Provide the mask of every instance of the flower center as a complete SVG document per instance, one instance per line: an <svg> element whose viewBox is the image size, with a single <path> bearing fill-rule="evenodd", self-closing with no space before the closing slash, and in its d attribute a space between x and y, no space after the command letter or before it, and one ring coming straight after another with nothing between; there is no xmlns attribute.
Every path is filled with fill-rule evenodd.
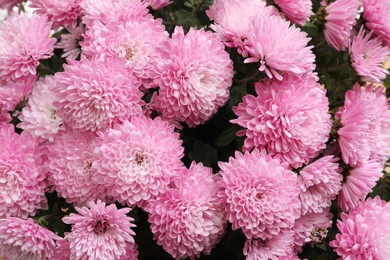
<svg viewBox="0 0 390 260"><path fill-rule="evenodd" d="M107 225L105 221L98 220L95 224L94 228L94 232L98 234L102 234L106 232L107 228Z"/></svg>
<svg viewBox="0 0 390 260"><path fill-rule="evenodd" d="M131 48L127 48L125 52L125 56L126 60L131 60L133 58L134 54L134 50Z"/></svg>

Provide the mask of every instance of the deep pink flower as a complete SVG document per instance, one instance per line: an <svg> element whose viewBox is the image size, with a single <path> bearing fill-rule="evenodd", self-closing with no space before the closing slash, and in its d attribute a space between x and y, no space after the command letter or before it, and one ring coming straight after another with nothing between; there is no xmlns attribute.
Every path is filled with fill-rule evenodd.
<svg viewBox="0 0 390 260"><path fill-rule="evenodd" d="M5 21L0 24L0 78L7 80L14 80L23 77L34 75L36 75L36 68L39 64L39 60L48 58L53 54L54 46L56 39L49 37L51 32L51 25L44 16L12 15Z"/></svg>
<svg viewBox="0 0 390 260"><path fill-rule="evenodd" d="M131 246L135 243L133 237L135 234L131 228L136 226L132 223L134 219L126 215L132 209L128 208L117 209L116 204L107 205L99 200L95 203L90 201L89 207L76 208L78 214L71 213L69 216L62 218L66 224L72 224L72 231L64 237L70 242L71 259L88 259L92 260L105 259L119 259L125 256L127 252L126 248Z"/></svg>
<svg viewBox="0 0 390 260"><path fill-rule="evenodd" d="M369 198L361 203L353 210L349 214L341 213L341 220L338 220L337 225L340 233L336 235L336 239L330 242L336 253L344 259L376 259L381 260L388 259L390 248L390 227L389 223L390 217L390 204L382 200L378 196L373 199Z"/></svg>
<svg viewBox="0 0 390 260"><path fill-rule="evenodd" d="M283 230L287 230L293 227L295 221L300 215L299 189L297 185L297 179L294 173L287 169L287 164L283 163L267 154L264 150L260 152L256 149L250 153L242 154L238 152L235 153L235 158L231 157L227 163L220 162L219 165L223 179L225 189L225 193L223 198L227 203L226 211L228 219L232 224L232 229L235 230L241 228L248 239L257 238L265 240L278 235Z"/></svg>
<svg viewBox="0 0 390 260"><path fill-rule="evenodd" d="M78 27L74 28L66 28L69 32L69 34L61 34L60 36L60 40L55 46L55 48L59 49L63 49L63 53L61 57L69 59L75 59L79 56L81 52L81 48L80 43L81 42L84 35L85 30L85 26L81 23Z"/></svg>
<svg viewBox="0 0 390 260"><path fill-rule="evenodd" d="M390 59L390 48L382 45L382 41L378 38L371 38L373 31L366 35L363 27L361 27L359 33L353 40L350 46L349 51L351 59L351 64L357 73L361 76L364 81L373 82L379 82L385 79L389 72L382 67L384 63Z"/></svg>
<svg viewBox="0 0 390 260"><path fill-rule="evenodd" d="M151 8L155 10L160 9L170 4L172 2L169 0L143 0L144 3L148 4Z"/></svg>
<svg viewBox="0 0 390 260"><path fill-rule="evenodd" d="M366 26L370 29L377 35L381 37L387 45L390 48L390 15L389 17L390 9L390 2L386 0L362 0L364 9L363 16L366 22Z"/></svg>
<svg viewBox="0 0 390 260"><path fill-rule="evenodd" d="M24 220L14 217L9 217L7 218L0 219L0 256L5 257L2 259L19 260L35 260L50 259L54 254L56 246L55 240L60 240L61 238L48 229L44 228L37 224L31 219Z"/></svg>
<svg viewBox="0 0 390 260"><path fill-rule="evenodd" d="M205 167L201 164L192 163L188 170L184 170L182 174L175 179L175 187L158 196L150 202L149 215L149 221L151 224L151 229L158 244L162 246L166 251L176 259L193 258L201 253L208 255L212 249L220 240L223 236L227 223L225 215L225 205L221 203L218 194L223 192L220 177L212 174L212 169Z"/></svg>
<svg viewBox="0 0 390 260"><path fill-rule="evenodd" d="M217 112L218 108L224 105L229 97L229 89L232 83L233 73L233 66L228 53L224 50L224 46L213 33L202 30L190 29L188 33L185 35L182 27L176 27L171 39L165 48L165 52L162 59L163 64L160 65L158 78L156 79L159 86L159 94L157 98L156 105L164 117L187 123L190 127L194 127L207 121Z"/></svg>
<svg viewBox="0 0 390 260"><path fill-rule="evenodd" d="M328 100L325 95L326 91L317 83L317 77L312 75L303 75L299 77L294 75L289 74L284 76L283 80L269 79L263 82L257 82L256 87L257 98L252 95L248 95L243 98L243 102L233 109L238 118L230 121L247 129L244 130L237 133L246 136L243 148L246 152L255 147L261 149L266 149L270 155L280 157L281 160L287 162L293 167L297 168L310 161L310 159L318 155L321 150L325 148L325 144L328 139L331 126L330 116L328 113Z"/></svg>
<svg viewBox="0 0 390 260"><path fill-rule="evenodd" d="M306 22L310 21L309 20L309 17L313 14L312 9L312 1L310 0L275 0L275 4L279 6L284 14L286 15L289 20L302 26L304 26Z"/></svg>
<svg viewBox="0 0 390 260"><path fill-rule="evenodd" d="M356 23L356 17L358 9L361 5L360 0L336 0L336 1L325 7L325 19L324 32L327 43L339 51L344 51L348 47L350 39L352 35L352 31L353 27Z"/></svg>

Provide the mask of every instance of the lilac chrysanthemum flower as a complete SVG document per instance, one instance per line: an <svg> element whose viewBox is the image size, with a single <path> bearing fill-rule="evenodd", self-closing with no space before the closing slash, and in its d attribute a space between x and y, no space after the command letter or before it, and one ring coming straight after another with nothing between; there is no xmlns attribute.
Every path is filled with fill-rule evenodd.
<svg viewBox="0 0 390 260"><path fill-rule="evenodd" d="M316 213L322 212L324 208L330 207L332 199L335 199L341 188L341 182L343 178L341 174L341 169L336 161L340 160L330 155L321 158L306 166L300 171L298 178L298 184L301 191L299 196L302 204L302 214L304 215L311 212Z"/></svg>
<svg viewBox="0 0 390 260"><path fill-rule="evenodd" d="M72 224L72 231L64 237L70 242L71 259L87 259L91 260L106 259L120 259L126 256L126 259L135 259L136 257L125 254L128 252L127 247L131 247L135 243L133 237L135 234L131 228L136 226L132 223L134 219L126 215L132 209L128 208L117 209L116 204L107 205L99 200L95 203L90 201L89 207L75 208L79 214L72 213L68 216L62 219L67 224Z"/></svg>
<svg viewBox="0 0 390 260"><path fill-rule="evenodd" d="M377 35L381 37L389 48L390 46L390 15L389 17L390 9L390 1L384 0L362 0L364 9L363 16L366 22L365 25Z"/></svg>
<svg viewBox="0 0 390 260"><path fill-rule="evenodd" d="M221 203L219 193L223 192L220 177L212 174L212 169L205 167L201 164L192 163L188 170L184 170L182 174L176 178L174 188L168 190L150 202L149 214L149 220L154 237L161 246L176 259L194 258L202 253L207 255L211 253L212 248L218 243L223 236L227 223L225 215L225 205Z"/></svg>
<svg viewBox="0 0 390 260"><path fill-rule="evenodd" d="M381 161L386 161L390 155L390 145L389 141L390 134L388 130L390 123L390 106L384 92L383 87L375 87L371 84L364 88L360 88L359 84L355 84L353 89L346 92L344 106L339 109L335 116L339 123L339 128L337 133L343 161L352 166L364 163L371 159L377 159Z"/></svg>
<svg viewBox="0 0 390 260"><path fill-rule="evenodd" d="M358 9L361 4L360 0L336 0L336 1L325 7L325 17L324 32L327 43L339 51L344 51L348 47L352 32L353 27L356 23L356 17Z"/></svg>
<svg viewBox="0 0 390 260"><path fill-rule="evenodd" d="M248 36L248 44L247 49L251 57L244 61L245 63L256 62L260 63L259 71L265 71L269 79L274 77L280 80L283 78L283 72L287 72L296 74L300 74L312 72L315 68L315 56L311 50L314 46L306 46L310 40L307 34L280 17L276 16L258 16L253 19Z"/></svg>
<svg viewBox="0 0 390 260"><path fill-rule="evenodd" d="M209 8L206 13L211 20L214 20L214 24L210 26L217 34L227 47L233 48L237 48L237 51L245 57L247 57L248 53L245 47L248 34L253 18L259 16L267 17L273 15L277 15L278 11L266 6L266 2L262 0L215 0L213 4Z"/></svg>
<svg viewBox="0 0 390 260"><path fill-rule="evenodd" d="M0 258L14 260L35 260L50 259L54 254L56 246L56 240L61 240L61 238L48 229L44 228L37 224L31 219L24 220L14 217L9 217L7 218L0 219Z"/></svg>
<svg viewBox="0 0 390 260"><path fill-rule="evenodd" d="M312 9L312 1L310 0L275 0L275 4L279 6L282 11L287 17L291 21L300 25L304 27L305 23L309 21L309 17L313 14Z"/></svg>
<svg viewBox="0 0 390 260"><path fill-rule="evenodd" d="M47 17L53 24L53 28L57 29L62 26L66 27L75 28L77 25L78 20L82 15L82 10L79 3L83 0L69 0L65 1L61 0L30 0L29 6L34 9L34 12Z"/></svg>
<svg viewBox="0 0 390 260"><path fill-rule="evenodd" d="M336 239L330 242L336 253L344 259L374 259L383 260L388 259L390 248L390 204L382 200L378 196L373 199L369 198L361 203L353 210L349 214L341 213L341 220L338 220L337 225L340 233L336 235Z"/></svg>
<svg viewBox="0 0 390 260"><path fill-rule="evenodd" d="M39 60L48 58L53 54L54 46L56 39L49 37L51 32L51 25L44 16L39 16L35 15L31 16L26 15L22 16L18 15L12 15L5 21L0 24L0 78L7 80L14 80L23 77L34 75L36 75L36 68L39 64Z"/></svg>
<svg viewBox="0 0 390 260"><path fill-rule="evenodd" d="M381 66L390 59L390 48L382 45L382 41L378 38L371 38L373 31L366 35L363 27L361 27L358 35L353 39L349 49L351 60L351 64L357 73L361 76L364 81L373 82L379 82L385 79L389 72Z"/></svg>
<svg viewBox="0 0 390 260"><path fill-rule="evenodd" d="M197 30L191 28L185 36L183 27L176 27L171 39L167 44L162 58L158 70L159 75L156 80L159 87L159 93L157 97L156 106L162 114L164 118L173 119L178 121L185 122L191 127L202 124L208 120L217 112L218 108L224 105L229 97L229 89L232 83L233 73L233 66L228 53L224 50L224 46L213 33L203 30L205 29Z"/></svg>
<svg viewBox="0 0 390 260"><path fill-rule="evenodd" d="M328 113L328 100L325 94L326 92L317 82L317 77L313 75L303 75L299 77L294 75L289 74L284 77L282 81L271 79L256 84L256 89L257 97L252 95L248 95L243 98L243 102L233 109L238 118L230 121L246 128L236 134L246 136L243 148L246 152L253 148L266 149L270 155L280 157L281 161L287 162L294 168L301 167L304 163L308 163L311 159L318 155L321 150L325 148L325 144L329 137L331 126L330 116Z"/></svg>
<svg viewBox="0 0 390 260"><path fill-rule="evenodd" d="M366 163L362 165L355 167L348 171L347 175L343 182L342 187L338 195L338 206L344 211L348 211L354 208L359 205L360 201L364 200L368 194L375 187L376 183L382 175L383 168L381 164L375 160L371 160Z"/></svg>
<svg viewBox="0 0 390 260"><path fill-rule="evenodd" d="M179 134L174 132L174 126L158 118L153 120L142 116L132 117L130 121L126 121L105 132L99 133L98 139L96 143L95 153L95 160L92 165L97 172L95 175L97 181L101 183L105 183L111 188L108 188L114 198L120 202L133 206L143 200L147 200L167 190L172 177L177 175L179 170L183 167L181 161L183 154L182 142L179 138Z"/></svg>
<svg viewBox="0 0 390 260"><path fill-rule="evenodd" d="M276 235L270 239L265 240L259 239L246 240L244 247L243 252L247 260L256 260L261 259L274 260L278 260L282 258L280 257L287 256L292 250L293 238L294 232L290 230L285 230Z"/></svg>
<svg viewBox="0 0 390 260"><path fill-rule="evenodd" d="M129 75L122 62L114 59L106 62L92 61L85 58L79 61L68 60L69 65L64 65L65 72L56 73L55 78L57 82L56 86L53 90L56 96L56 101L54 104L58 109L57 114L63 118L65 125L81 131L94 131L107 129L116 123L122 122L131 116L142 112L142 108L143 102L141 98L143 94L139 89L139 82L131 75Z"/></svg>
<svg viewBox="0 0 390 260"><path fill-rule="evenodd" d="M162 8L170 4L172 2L169 0L143 0L144 3L148 4L152 9L157 10Z"/></svg>
<svg viewBox="0 0 390 260"><path fill-rule="evenodd" d="M59 130L63 129L63 119L56 114L57 108L53 104L55 97L52 90L56 83L53 77L47 75L47 77L36 82L34 89L28 100L28 105L23 108L22 112L19 116L20 123L18 127L38 138L46 139L52 141L54 136L58 133Z"/></svg>
<svg viewBox="0 0 390 260"><path fill-rule="evenodd" d="M0 218L9 216L16 217L26 218L30 215L34 215L39 208L47 208L47 201L45 195L46 181L45 183L46 175L40 169L41 162L38 153L37 143L29 134L24 132L20 135L15 133L13 125L12 124L0 124L0 212Z"/></svg>
<svg viewBox="0 0 390 260"><path fill-rule="evenodd" d="M260 151L256 149L250 153L242 154L238 152L235 153L235 158L231 157L227 163L220 162L219 165L223 179L225 191L223 198L227 203L226 211L228 219L232 224L232 229L235 230L241 228L247 238L269 239L277 235L283 230L289 229L294 225L295 219L300 216L300 212L299 189L297 185L297 178L295 174L287 169L287 164L283 163L267 154L264 150Z"/></svg>
<svg viewBox="0 0 390 260"><path fill-rule="evenodd" d="M84 37L85 27L82 23L78 27L74 28L66 28L69 32L69 34L65 34L65 33L60 35L60 40L55 46L55 48L59 49L63 49L63 53L61 57L69 59L77 59L81 52L81 48L80 43Z"/></svg>

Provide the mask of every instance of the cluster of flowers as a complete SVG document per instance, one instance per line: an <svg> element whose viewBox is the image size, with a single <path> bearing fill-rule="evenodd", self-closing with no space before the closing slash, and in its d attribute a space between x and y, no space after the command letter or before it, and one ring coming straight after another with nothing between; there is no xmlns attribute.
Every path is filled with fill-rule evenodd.
<svg viewBox="0 0 390 260"><path fill-rule="evenodd" d="M377 198L364 200L381 176L384 164L390 156L390 108L382 87L356 85L346 93L344 106L339 109L333 122L330 115L326 91L320 84L315 69L315 57L306 34L292 23L304 25L312 14L310 0L290 1L276 0L277 9L262 0L216 0L206 13L215 22L210 26L215 32L192 28L185 34L183 28L177 26L171 36L166 32L161 19L155 19L148 10L149 4L154 10L168 5L170 1L115 0L74 0L70 1L30 0L35 14L13 13L0 26L0 214L0 255L5 259L137 259L133 219L126 215L135 205L148 212L154 238L173 258L182 259L211 253L212 248L223 238L229 221L233 230L241 229L247 238L243 251L248 259L295 259L305 243L322 243L332 222L331 203L337 196L337 204L344 213L337 224L340 232L330 244L341 257L349 259L385 259L389 252L390 205ZM363 80L377 82L383 80L389 72L381 67L390 54L389 1L375 0L337 0L330 4L324 2L317 16L323 25L326 41L337 50L349 49L352 65ZM187 169L182 162L184 151L179 133L182 122L192 127L205 123L227 102L234 73L233 64L224 47L235 48L245 59L245 63L257 62L268 78L255 83L256 95L247 95L233 110L238 117L231 122L244 128L236 134L246 137L242 152L238 152L226 162L219 162L220 172L214 175L210 168L194 163ZM30 219L40 209L48 208L45 193L53 191L76 206L77 214L73 213L62 219L73 228L63 239ZM40 61L51 57L55 48L63 50L64 70L42 78L37 77L37 67L48 70ZM360 5L366 22L357 35L353 30ZM15 5L22 5L22 1L0 1L0 7L11 9ZM58 41L51 37L53 30L66 30ZM21 120L17 127L23 130L21 134L16 133L11 115ZM329 149L325 150L332 129L336 137ZM146 92L154 94L147 103L143 97ZM127 206L118 210L115 201Z"/></svg>

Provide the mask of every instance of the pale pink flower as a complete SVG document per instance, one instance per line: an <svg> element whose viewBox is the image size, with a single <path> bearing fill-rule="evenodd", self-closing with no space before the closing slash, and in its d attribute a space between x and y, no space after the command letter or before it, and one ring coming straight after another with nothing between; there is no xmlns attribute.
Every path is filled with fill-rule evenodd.
<svg viewBox="0 0 390 260"><path fill-rule="evenodd" d="M38 153L37 142L27 133L17 134L14 130L14 125L1 123L0 126L0 212L0 218L9 216L16 217L26 218L30 215L34 215L39 208L47 208L45 193L46 184L45 180L46 176L39 168L41 163Z"/></svg>
<svg viewBox="0 0 390 260"><path fill-rule="evenodd" d="M256 87L257 98L252 95L248 95L243 98L243 102L233 109L238 118L230 121L246 128L236 134L246 136L243 148L243 150L248 151L255 147L261 149L266 149L270 155L279 157L282 161L287 162L294 168L300 167L318 155L321 150L325 148L325 143L328 141L331 125L330 115L328 113L328 100L325 94L326 92L317 82L317 77L313 75L307 75L297 76L290 74L284 76L282 81L274 79L268 79L263 82L257 82Z"/></svg>
<svg viewBox="0 0 390 260"><path fill-rule="evenodd" d="M303 215L311 212L318 213L322 212L324 208L330 207L332 199L335 199L341 188L341 182L343 178L340 171L342 170L337 162L339 159L329 155L317 160L306 166L299 172L298 181L298 185L301 191L299 196L301 201L302 206L301 210Z"/></svg>
<svg viewBox="0 0 390 260"><path fill-rule="evenodd" d="M160 9L170 4L172 2L169 0L143 0L144 3L148 4L151 8L155 10Z"/></svg>
<svg viewBox="0 0 390 260"><path fill-rule="evenodd" d="M229 89L232 83L233 73L233 66L228 53L224 50L224 46L213 33L202 30L190 29L188 33L185 35L182 27L176 27L171 39L167 44L161 61L163 62L158 69L159 76L156 80L159 87L159 93L157 97L156 106L165 118L172 119L187 123L190 127L194 127L207 121L217 112L218 108L224 105L229 97Z"/></svg>
<svg viewBox="0 0 390 260"><path fill-rule="evenodd" d="M275 4L279 6L282 11L287 17L289 20L302 26L304 26L306 22L308 22L311 15L313 14L312 9L312 1L310 0L275 0Z"/></svg>
<svg viewBox="0 0 390 260"><path fill-rule="evenodd" d="M390 48L382 45L382 41L378 38L371 38L373 31L366 35L365 34L364 27L361 27L358 35L353 39L349 49L351 60L351 64L357 73L361 76L364 81L373 82L379 82L385 79L389 72L383 68L383 64L390 60Z"/></svg>
<svg viewBox="0 0 390 260"><path fill-rule="evenodd" d="M194 258L202 253L207 255L211 253L212 248L220 241L224 234L227 223L225 215L225 204L221 203L219 193L223 192L220 176L213 175L211 168L205 167L201 164L192 163L188 170L184 170L182 174L176 178L174 188L168 190L150 202L149 215L149 221L151 224L151 229L158 244L162 246L168 253L176 259Z"/></svg>
<svg viewBox="0 0 390 260"><path fill-rule="evenodd" d="M52 257L52 259L59 260L69 260L71 255L70 246L69 242L65 239L61 239L56 241L57 246L54 253Z"/></svg>
<svg viewBox="0 0 390 260"><path fill-rule="evenodd" d="M53 90L56 96L56 100L54 104L58 109L57 114L63 118L65 125L81 131L94 131L107 129L116 123L122 122L131 116L142 112L142 108L143 102L141 98L143 94L139 89L139 82L131 75L126 70L123 63L115 59L110 60L106 62L92 61L82 57L81 61L68 60L69 65L64 65L65 72L56 73L55 78L57 82L56 86Z"/></svg>
<svg viewBox="0 0 390 260"><path fill-rule="evenodd" d="M390 9L390 1L386 0L362 0L364 9L363 16L366 22L365 25L377 35L381 37L389 48L390 46L390 15L389 17Z"/></svg>
<svg viewBox="0 0 390 260"><path fill-rule="evenodd" d="M0 79L0 110L6 112L13 111L18 104L28 99L29 96L36 78L35 76L29 76L27 77L19 78L13 81L8 81Z"/></svg>
<svg viewBox="0 0 390 260"><path fill-rule="evenodd" d="M99 133L98 139L96 143L95 154L95 160L92 165L97 172L95 175L97 182L104 183L110 187L108 189L113 197L120 202L133 206L143 200L147 200L162 193L167 190L172 178L177 175L182 166L181 159L184 156L183 151L182 142L179 138L179 134L174 132L174 126L164 121L160 118L150 119L143 116L132 117L131 121L126 121L105 132Z"/></svg>
<svg viewBox="0 0 390 260"><path fill-rule="evenodd" d="M136 226L132 223L134 219L126 215L132 209L128 208L117 209L116 204L107 205L99 200L95 203L90 201L89 207L76 208L78 214L71 213L69 216L62 218L66 224L72 224L72 231L64 237L70 242L71 259L87 259L91 260L108 259L119 259L127 255L126 248L135 243L133 237L135 234L131 228Z"/></svg>
<svg viewBox="0 0 390 260"><path fill-rule="evenodd" d="M60 35L60 40L55 46L55 48L59 49L63 49L63 53L61 57L69 59L77 59L81 52L81 48L80 43L82 41L84 34L85 30L85 26L81 23L78 27L74 28L66 28L69 32L69 34L65 34L65 33Z"/></svg>
<svg viewBox="0 0 390 260"><path fill-rule="evenodd" d="M339 51L344 51L348 47L350 39L352 35L352 31L353 27L356 23L356 17L358 9L361 5L361 0L336 0L336 1L325 7L325 19L324 32L327 43Z"/></svg>
<svg viewBox="0 0 390 260"><path fill-rule="evenodd" d="M350 170L348 172L343 182L342 187L338 195L338 206L344 211L349 211L359 205L360 201L364 200L368 194L375 187L376 183L382 175L382 171L383 169L382 165L375 160L371 160L366 163L362 165L356 166Z"/></svg>
<svg viewBox="0 0 390 260"><path fill-rule="evenodd" d="M344 259L372 259L383 260L388 259L390 248L390 204L382 200L378 196L373 199L369 198L361 203L353 210L349 214L341 213L341 220L338 220L337 225L340 233L336 235L336 239L330 242L336 253Z"/></svg>
<svg viewBox="0 0 390 260"><path fill-rule="evenodd" d="M278 234L269 239L265 240L259 239L246 240L244 247L243 252L247 260L256 260L260 259L275 260L279 260L283 256L287 256L292 250L291 248L294 240L293 239L294 232L290 230L286 231L282 231Z"/></svg>
<svg viewBox="0 0 390 260"><path fill-rule="evenodd" d="M48 22L46 17L34 15L30 16L26 15L21 16L14 14L5 21L0 24L0 78L7 80L14 80L23 77L34 75L36 75L36 68L39 64L39 60L48 58L53 54L54 46L56 39L50 37L51 29L51 24Z"/></svg>
<svg viewBox="0 0 390 260"><path fill-rule="evenodd" d="M20 8L20 7L24 1L25 0L0 0L0 9L7 9L8 12L11 12L14 6L16 6Z"/></svg>
<svg viewBox="0 0 390 260"><path fill-rule="evenodd" d="M260 152L256 149L250 153L242 154L238 152L235 153L235 158L231 157L227 163L220 162L219 165L223 179L225 191L223 198L227 203L226 211L228 219L232 224L232 229L235 230L241 228L248 239L257 238L265 240L277 235L282 231L293 227L295 221L300 215L299 189L297 185L297 177L293 172L287 169L287 164L281 163L278 159L274 159L263 150Z"/></svg>

